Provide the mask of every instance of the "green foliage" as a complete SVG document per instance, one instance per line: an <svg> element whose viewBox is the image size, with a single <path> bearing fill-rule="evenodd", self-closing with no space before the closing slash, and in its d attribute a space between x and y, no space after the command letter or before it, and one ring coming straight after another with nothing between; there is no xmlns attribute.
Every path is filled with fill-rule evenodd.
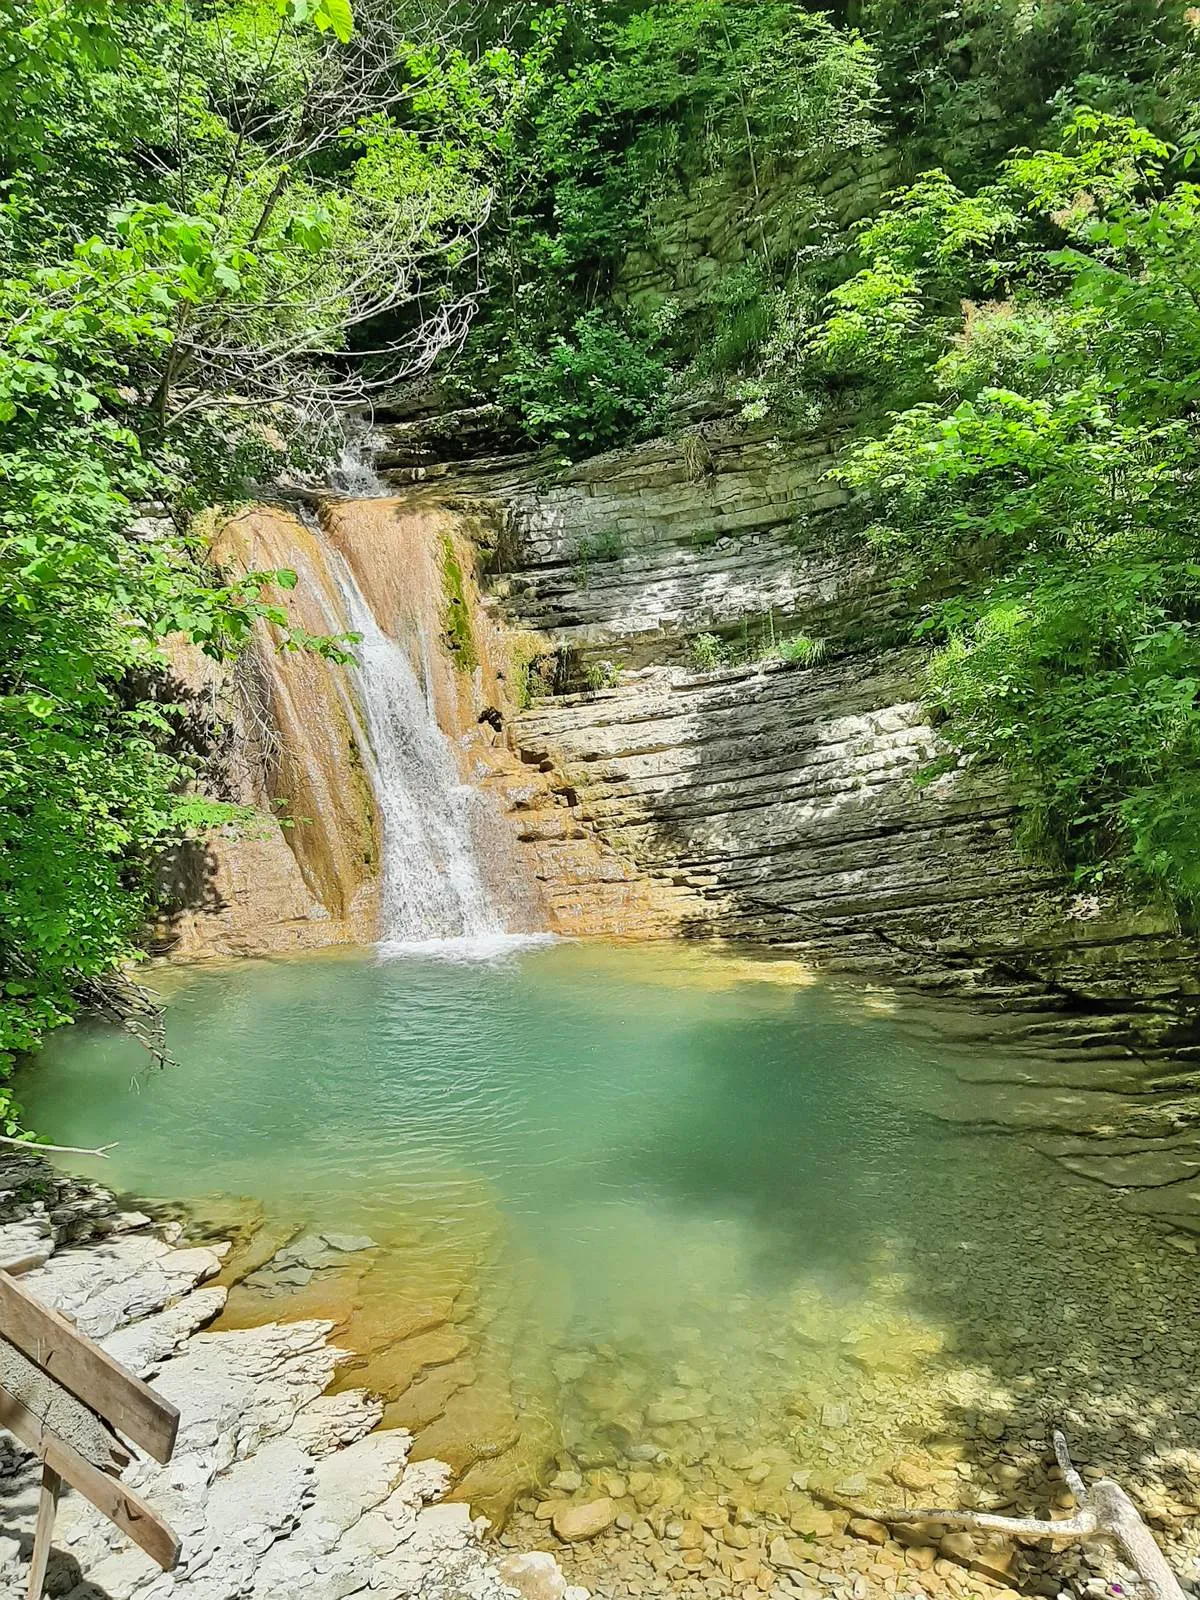
<svg viewBox="0 0 1200 1600"><path fill-rule="evenodd" d="M1069 0L914 0L863 0L858 22L879 53L882 85L890 100L899 142L918 172L925 165L948 166L958 181L987 181L1010 148L1045 142L1061 109L1087 103L1112 114L1129 116L1159 133L1179 138L1196 130L1198 49L1194 10L1141 0L1098 0L1088 5Z"/></svg>
<svg viewBox="0 0 1200 1600"><path fill-rule="evenodd" d="M586 663L583 669L583 677L588 688L594 693L612 686L619 680L619 670L612 661L603 659Z"/></svg>
<svg viewBox="0 0 1200 1600"><path fill-rule="evenodd" d="M838 325L843 306L870 298L869 278L894 269L913 286L901 312L885 310L882 323L910 329L907 385L931 396L895 416L886 433L857 447L839 475L864 495L872 541L896 557L909 583L956 587L953 597L930 606L921 632L940 643L930 678L962 749L1004 760L1025 804L1027 839L1088 878L1124 875L1191 907L1200 897L1200 711L1200 571L1193 535L1200 457L1193 417L1200 397L1200 189L1188 182L1163 187L1167 147L1126 120L1082 112L1054 151L1016 154L978 194L966 197L940 176L911 190L863 238L868 265L839 297L821 346L827 360L845 357ZM948 309L954 289L993 296L953 316Z"/></svg>
<svg viewBox="0 0 1200 1600"><path fill-rule="evenodd" d="M577 319L569 334L553 336L547 348L516 341L513 368L500 382L500 395L518 416L532 439L586 452L647 436L657 430L664 422L668 380L666 362L656 350L654 331L623 323L597 309Z"/></svg>
<svg viewBox="0 0 1200 1600"><path fill-rule="evenodd" d="M824 660L827 652L826 641L800 633L779 641L773 652L774 658L786 664L806 666L818 666Z"/></svg>
<svg viewBox="0 0 1200 1600"><path fill-rule="evenodd" d="M724 274L711 285L702 297L700 319L708 334L696 358L694 369L700 376L737 374L756 367L767 343L779 324L781 292L774 285L764 263L756 257L740 264Z"/></svg>
<svg viewBox="0 0 1200 1600"><path fill-rule="evenodd" d="M590 0L583 5L546 9L525 62L525 97L514 121L514 153L499 183L489 258L497 290L470 342L465 370L471 380L500 395L536 441L558 441L575 454L663 428L668 375L684 371L695 351L678 341L669 315L648 329L610 308L612 276L628 249L644 241L656 205L716 172L756 188L763 164L807 150L814 157L876 143L874 55L859 36L793 4L759 0L679 0L636 8ZM747 323L713 359L724 370L740 369L741 356L767 336L776 307L761 315L750 303L746 295Z"/></svg>
<svg viewBox="0 0 1200 1600"><path fill-rule="evenodd" d="M703 633L689 640L689 653L696 668L705 672L715 670L725 663L723 643L718 636L711 633Z"/></svg>
<svg viewBox="0 0 1200 1600"><path fill-rule="evenodd" d="M827 651L826 641L801 633L781 636L778 632L773 611L754 621L746 619L738 633L727 638L706 632L689 639L688 652L692 663L698 670L707 672L726 667L773 663L807 667L819 665L825 658Z"/></svg>
<svg viewBox="0 0 1200 1600"><path fill-rule="evenodd" d="M75 987L135 955L163 847L222 821L244 822L244 810L197 798L195 734L167 676L167 639L180 636L219 660L237 653L261 619L278 629L283 646L347 660L346 640L316 638L288 624L285 600L294 572L252 572L228 581L210 569L198 509L240 499L287 465L320 456L332 406L379 373L426 361L458 336L451 311L487 199L479 174L493 155L495 127L465 154L455 126L433 141L421 130L415 102L429 88L404 71L397 13L368 5L352 49L349 0L148 0L134 8L111 0L0 0L6 59L0 72L0 1072L73 1013ZM357 365L345 349L364 328L375 354ZM0 1086L0 1122L11 1131L15 1113ZM470 127L482 127L490 100L481 92Z"/></svg>
<svg viewBox="0 0 1200 1600"><path fill-rule="evenodd" d="M540 249L557 264L577 273L626 246L640 232L646 205L702 173L733 164L751 167L773 154L850 148L878 138L872 117L876 88L872 53L857 34L840 30L824 16L775 0L676 0L626 11L596 1L573 8L576 36L587 31L591 47L576 47L566 71L547 75L533 106L534 151L546 184L553 187L553 223L540 236ZM567 28L566 8L557 14L559 29Z"/></svg>
<svg viewBox="0 0 1200 1600"><path fill-rule="evenodd" d="M69 265L10 279L0 293L0 466L4 488L0 512L0 955L4 999L0 1006L0 1069L70 1015L72 987L129 954L147 905L155 847L233 813L180 798L189 767L178 747L181 711L159 692L165 635L181 632L219 659L245 641L259 616L286 626L286 614L269 592L295 586L295 573L251 573L228 586L207 575L196 539L166 523L132 537L128 529L137 501L171 497L173 481L117 412L118 385L142 350L163 347L179 281L171 272L125 258L116 269L110 253L89 240ZM334 641L305 641L338 656ZM0 1115L12 1116L0 1089Z"/></svg>

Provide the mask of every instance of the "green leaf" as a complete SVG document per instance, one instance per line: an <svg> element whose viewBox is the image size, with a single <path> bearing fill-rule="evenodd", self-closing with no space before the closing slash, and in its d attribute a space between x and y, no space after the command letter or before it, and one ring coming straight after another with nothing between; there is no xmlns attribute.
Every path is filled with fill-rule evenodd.
<svg viewBox="0 0 1200 1600"><path fill-rule="evenodd" d="M348 44L354 31L353 15L350 0L317 0L314 18L315 25L322 30L331 29L341 44Z"/></svg>

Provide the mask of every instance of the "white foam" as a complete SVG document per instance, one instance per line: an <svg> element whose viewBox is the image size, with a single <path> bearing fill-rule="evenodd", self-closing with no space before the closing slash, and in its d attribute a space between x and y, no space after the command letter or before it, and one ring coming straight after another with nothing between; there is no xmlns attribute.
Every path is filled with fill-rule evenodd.
<svg viewBox="0 0 1200 1600"><path fill-rule="evenodd" d="M550 933L523 933L496 932L484 934L414 940L385 940L376 945L376 953L380 960L419 958L468 963L495 961L525 949L561 942L557 936Z"/></svg>

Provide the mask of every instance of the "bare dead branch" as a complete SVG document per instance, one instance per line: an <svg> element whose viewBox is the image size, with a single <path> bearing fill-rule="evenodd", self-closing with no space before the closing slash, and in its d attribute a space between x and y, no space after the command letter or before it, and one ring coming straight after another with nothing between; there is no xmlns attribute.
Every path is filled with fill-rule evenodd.
<svg viewBox="0 0 1200 1600"><path fill-rule="evenodd" d="M1075 1516L1059 1521L1034 1518L1011 1518L983 1512L936 1507L869 1509L834 1494L814 1489L813 1493L824 1502L883 1525L937 1523L952 1529L998 1532L1018 1538L1047 1538L1072 1542L1091 1540L1108 1544L1138 1576L1151 1600L1186 1600L1183 1589L1132 1500L1116 1482L1105 1478L1088 1485L1073 1465L1064 1433L1056 1429L1053 1436L1054 1452L1063 1477L1079 1504Z"/></svg>
<svg viewBox="0 0 1200 1600"><path fill-rule="evenodd" d="M46 1143L38 1143L14 1137L0 1136L0 1144L22 1148L34 1153L59 1153L107 1159L109 1151L118 1144L114 1142L95 1148L72 1147Z"/></svg>

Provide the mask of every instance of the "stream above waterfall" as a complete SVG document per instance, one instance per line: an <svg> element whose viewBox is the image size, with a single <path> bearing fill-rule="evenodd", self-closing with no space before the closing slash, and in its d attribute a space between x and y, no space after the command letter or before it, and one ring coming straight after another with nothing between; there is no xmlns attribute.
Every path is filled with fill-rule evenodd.
<svg viewBox="0 0 1200 1600"><path fill-rule="evenodd" d="M436 948L387 960L365 951L165 972L172 1067L150 1073L131 1039L96 1023L60 1033L18 1086L32 1122L60 1144L116 1144L102 1175L136 1197L183 1200L221 1221L254 1211L259 1224L226 1311L232 1324L311 1314L332 1316L353 1363L342 1381L383 1393L386 1424L412 1428L422 1449L452 1462L473 1505L545 1531L527 1491L560 1470L567 1497L605 1494L629 1514L733 1496L768 1518L812 1480L878 1474L916 1451L951 1495L1007 1462L1033 1501L1047 1492L1039 1463L1047 1416L1068 1416L1083 1459L1178 1495L1200 1469L1198 1413L1181 1407L1200 1283L1187 1223L1140 1215L1138 1191L1081 1176L1100 1132L1140 1103L1129 1063L1092 1064L1076 1089L1070 1065L1021 1058L1000 1043L956 1038L936 1013L908 1009L886 995L816 981L797 964L684 947L551 944L480 961L447 960ZM1161 1159L1180 1161L1178 1137Z"/></svg>

